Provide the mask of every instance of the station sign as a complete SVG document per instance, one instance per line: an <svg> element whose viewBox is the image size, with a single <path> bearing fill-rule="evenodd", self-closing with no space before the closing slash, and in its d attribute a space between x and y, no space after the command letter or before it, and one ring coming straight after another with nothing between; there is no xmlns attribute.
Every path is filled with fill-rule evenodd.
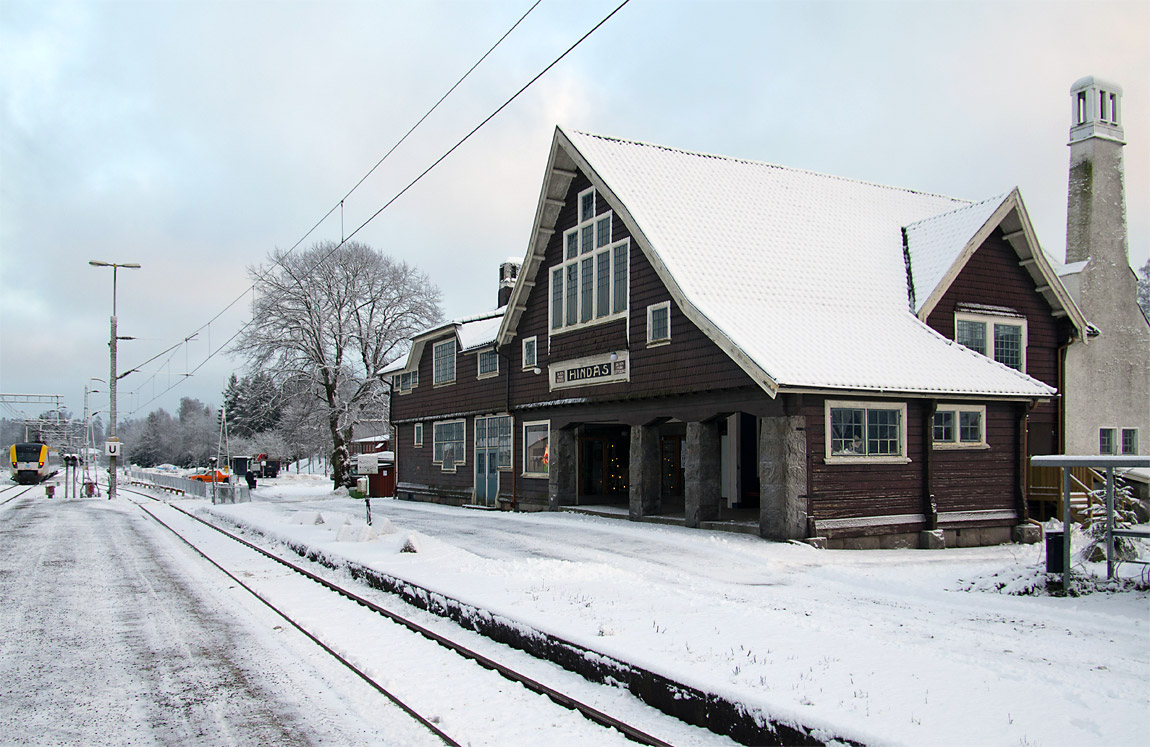
<svg viewBox="0 0 1150 747"><path fill-rule="evenodd" d="M105 444L105 455L111 457L120 457L122 444L118 441L107 441Z"/></svg>
<svg viewBox="0 0 1150 747"><path fill-rule="evenodd" d="M622 350L549 364L549 382L551 390L563 389L628 381L630 372L628 351Z"/></svg>

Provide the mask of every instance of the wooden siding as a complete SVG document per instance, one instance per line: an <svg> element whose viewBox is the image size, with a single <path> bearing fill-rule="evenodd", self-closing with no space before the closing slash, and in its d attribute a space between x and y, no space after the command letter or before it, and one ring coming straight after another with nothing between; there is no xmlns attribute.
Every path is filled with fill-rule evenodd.
<svg viewBox="0 0 1150 747"><path fill-rule="evenodd" d="M1065 318L1054 318L1052 307L1036 289L1034 281L1027 270L1020 265L1018 256L1003 236L1001 229L997 229L973 255L927 318L928 325L951 340L955 339L954 314L960 303L1010 307L1027 318L1026 374L1056 388L1060 385L1059 346L1069 338L1070 324ZM1052 400L1037 405L1029 417L1031 437L1028 441L1030 454L1057 451L1059 423L1058 404Z"/></svg>
<svg viewBox="0 0 1150 747"><path fill-rule="evenodd" d="M931 411L930 400L910 399L906 400L866 398L858 401L879 401L907 405L907 464L841 463L827 464L825 457L825 398L807 395L799 408L806 418L808 458L808 516L820 520L925 513L927 492L926 430ZM1019 406L987 403L986 431L989 450L933 450L931 454L931 483L938 512L984 510L1012 510L1016 508L1019 482L1018 433ZM849 401L854 398L836 397L830 399Z"/></svg>
<svg viewBox="0 0 1150 747"><path fill-rule="evenodd" d="M987 404L984 428L989 449L935 449L932 455L932 485L938 512L950 512L988 510L1014 510L1018 508L1017 498L1020 482L1019 442L1017 437L1020 406Z"/></svg>

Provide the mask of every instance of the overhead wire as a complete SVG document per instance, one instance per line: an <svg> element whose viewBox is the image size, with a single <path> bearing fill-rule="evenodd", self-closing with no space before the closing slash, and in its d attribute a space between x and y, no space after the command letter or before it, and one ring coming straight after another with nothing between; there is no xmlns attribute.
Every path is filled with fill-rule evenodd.
<svg viewBox="0 0 1150 747"><path fill-rule="evenodd" d="M617 6L455 143L350 233L317 260L307 273L311 273L406 193L560 62L618 13L631 0L623 0ZM210 325L257 287L258 283L277 267L338 209L341 210L341 235L342 231L342 207L344 202L439 106L507 37L543 0L537 0L495 43L379 160L340 200L275 262L260 273L259 277L240 294L207 322L175 346L177 348L205 329L210 329ZM250 319L214 351L209 347L208 355L193 369L175 383L135 408L128 416L150 404L181 384L234 341L255 319Z"/></svg>
<svg viewBox="0 0 1150 747"><path fill-rule="evenodd" d="M177 344L177 348L206 329L239 302L249 292L254 292L259 282L278 266L330 217L338 208L340 212L341 230L341 246L345 241L343 234L343 213L344 203L387 159L471 74L522 22L543 0L536 0L500 37L416 122L352 187L339 202L334 205L285 252L283 256L262 272L258 278L214 316ZM139 407L145 407L180 384L215 356L223 347L213 351L209 343L208 356L193 370L186 372L185 376ZM228 344L252 323L250 319L228 340ZM168 351L163 351L146 362L130 370L135 370ZM147 379L140 386L147 386Z"/></svg>

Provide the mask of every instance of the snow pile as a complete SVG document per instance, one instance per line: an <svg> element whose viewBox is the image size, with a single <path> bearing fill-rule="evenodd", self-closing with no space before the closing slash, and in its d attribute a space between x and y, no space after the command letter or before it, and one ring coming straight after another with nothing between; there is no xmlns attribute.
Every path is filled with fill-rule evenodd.
<svg viewBox="0 0 1150 747"><path fill-rule="evenodd" d="M364 524L353 524L349 522L340 527L337 532L336 542L369 542L374 540L379 537L379 532L372 526Z"/></svg>

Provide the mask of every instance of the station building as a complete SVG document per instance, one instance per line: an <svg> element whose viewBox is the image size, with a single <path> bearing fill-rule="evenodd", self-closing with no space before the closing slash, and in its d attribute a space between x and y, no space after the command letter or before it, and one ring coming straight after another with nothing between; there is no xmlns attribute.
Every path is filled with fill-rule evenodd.
<svg viewBox="0 0 1150 747"><path fill-rule="evenodd" d="M520 510L556 510L569 506L701 528L740 528L773 539L799 539L831 547L929 547L989 544L1037 537L1029 518L1027 456L1056 452L1063 436L1058 402L1062 349L1085 338L1089 325L1039 247L1018 190L974 202L776 166L556 128L528 247L521 262L502 265L499 309L428 329L389 370L399 498Z"/></svg>

